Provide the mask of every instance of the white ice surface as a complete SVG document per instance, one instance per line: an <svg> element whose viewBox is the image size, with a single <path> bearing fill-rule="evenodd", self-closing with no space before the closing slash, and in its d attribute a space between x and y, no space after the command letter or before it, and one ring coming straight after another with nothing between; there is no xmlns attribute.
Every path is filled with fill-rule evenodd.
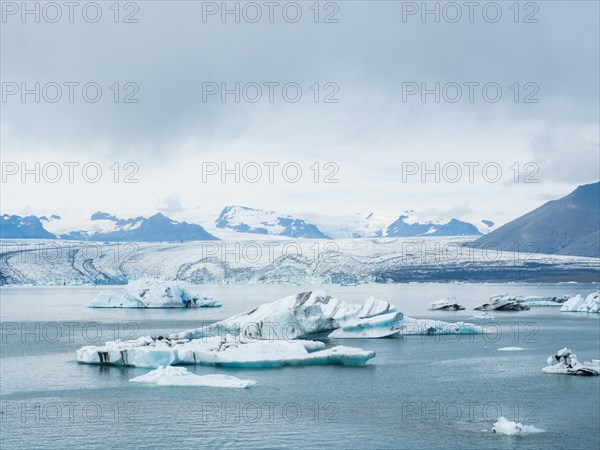
<svg viewBox="0 0 600 450"><path fill-rule="evenodd" d="M510 421L503 417L501 417L493 424L492 432L499 434L508 435L525 435L529 434L542 433L546 430L539 429L533 426L529 425L524 425L519 422Z"/></svg>
<svg viewBox="0 0 600 450"><path fill-rule="evenodd" d="M546 361L548 365L541 370L544 372L554 374L577 375L584 375L589 376L600 375L600 360L594 360L581 363L578 360L576 355L570 349L565 347L557 352L556 355L549 356Z"/></svg>
<svg viewBox="0 0 600 450"><path fill-rule="evenodd" d="M124 289L123 293L101 293L87 305L91 308L185 308L188 303L190 307L218 307L222 304L215 299L203 296L184 288L180 282L170 281L162 281L151 279L141 279L129 283Z"/></svg>
<svg viewBox="0 0 600 450"><path fill-rule="evenodd" d="M105 346L88 346L77 350L77 360L82 363L155 368L168 365L217 365L227 367L279 367L287 365L323 365L330 364L353 365L362 365L375 356L375 352L342 346L325 349L325 343L301 340L287 341L281 340L273 341L261 340L253 342L241 342L229 334L225 339L218 336L189 340L156 339L147 337L132 341L107 342Z"/></svg>
<svg viewBox="0 0 600 450"><path fill-rule="evenodd" d="M187 368L183 367L165 366L159 366L158 368L140 376L130 379L129 382L140 383L148 383L160 386L196 386L226 388L246 388L257 383L256 381L244 379L226 375L218 374L212 374L199 376L189 372Z"/></svg>
<svg viewBox="0 0 600 450"><path fill-rule="evenodd" d="M589 294L585 299L579 294L571 298L565 302L561 308L560 312L575 312L598 313L600 312L600 291L596 291L596 292Z"/></svg>

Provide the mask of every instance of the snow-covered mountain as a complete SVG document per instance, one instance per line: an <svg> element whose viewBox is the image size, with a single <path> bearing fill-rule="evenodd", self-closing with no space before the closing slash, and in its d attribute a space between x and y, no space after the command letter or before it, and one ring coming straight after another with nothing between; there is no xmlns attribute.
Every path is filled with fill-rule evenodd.
<svg viewBox="0 0 600 450"><path fill-rule="evenodd" d="M455 218L446 219L422 217L413 210L407 210L400 214L396 213L374 212L364 214L360 213L344 216L338 216L309 213L296 214L292 215L240 206L228 206L221 213L215 224L218 229L226 229L241 233L250 233L293 237L341 239L375 237L408 237L431 236L478 236L488 233L494 226L493 221L483 220L477 223L466 222Z"/></svg>
<svg viewBox="0 0 600 450"><path fill-rule="evenodd" d="M347 215L331 215L312 213L292 214L256 209L244 206L226 206L217 218L216 215L203 217L199 226L197 218L187 218L191 222L176 221L160 213L147 217L140 216L124 219L105 212L96 212L90 216L76 217L54 215L48 216L29 216L3 215L1 237L5 239L57 239L91 241L126 242L132 241L145 242L209 240L220 239L237 240L250 239L254 240L292 238L321 239L344 239L378 237L464 236L478 236L486 234L494 227L493 222L485 220L472 223L455 218L445 219L426 217L410 209L401 213L376 212Z"/></svg>
<svg viewBox="0 0 600 450"><path fill-rule="evenodd" d="M487 220L472 223L453 218L434 218L423 216L412 210L408 210L401 213L379 212L373 212L365 214L358 213L350 216L327 216L311 214L303 215L316 224L323 232L336 239L351 238L380 237L408 237L431 236L478 236L489 233L494 227L494 222Z"/></svg>
<svg viewBox="0 0 600 450"><path fill-rule="evenodd" d="M274 211L268 211L241 206L228 206L224 208L216 221L216 227L222 229L227 229L242 233L247 233L284 236L295 238L328 239L331 237L322 232L317 226L302 219L287 215L277 213Z"/></svg>
<svg viewBox="0 0 600 450"><path fill-rule="evenodd" d="M451 219L421 219L413 210L409 210L400 215L398 219L388 226L385 232L385 236L394 237L440 236L476 236L484 234L476 225L453 218ZM494 224L493 222L487 221L486 222Z"/></svg>
<svg viewBox="0 0 600 450"><path fill-rule="evenodd" d="M198 240L217 240L218 238L209 233L200 225L184 222L178 222L158 213L146 218L141 216L127 219L121 219L113 215L103 212L96 212L89 219L76 224L63 220L59 215L45 216L2 216L1 237L5 239L56 239L90 241L125 242L193 241Z"/></svg>
<svg viewBox="0 0 600 450"><path fill-rule="evenodd" d="M51 233L44 228L44 222L48 222L48 218L44 216L39 217L32 215L28 216L24 216L3 214L0 218L0 239L54 239L56 236ZM61 218L57 216L53 216L53 218Z"/></svg>

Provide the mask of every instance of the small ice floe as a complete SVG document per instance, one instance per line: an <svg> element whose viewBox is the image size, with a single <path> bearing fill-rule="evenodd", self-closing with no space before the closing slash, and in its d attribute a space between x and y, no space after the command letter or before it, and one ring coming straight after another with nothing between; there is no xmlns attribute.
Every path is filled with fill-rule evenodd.
<svg viewBox="0 0 600 450"><path fill-rule="evenodd" d="M516 297L505 294L490 297L490 301L474 309L482 311L489 311L493 310L498 311L516 311L527 310L531 308L526 305L522 304L518 302Z"/></svg>
<svg viewBox="0 0 600 450"><path fill-rule="evenodd" d="M130 282L124 289L123 293L101 293L87 305L91 308L184 308L207 307L220 307L221 303L217 300L211 297L205 297L182 287L181 283L173 281L162 281L150 279L143 279Z"/></svg>
<svg viewBox="0 0 600 450"><path fill-rule="evenodd" d="M517 302L530 307L554 307L561 306L572 297L569 295L565 295L563 296L517 296L516 298Z"/></svg>
<svg viewBox="0 0 600 450"><path fill-rule="evenodd" d="M521 347L502 347L504 348L499 348L498 351L504 351L508 352L515 351L521 351L525 349Z"/></svg>
<svg viewBox="0 0 600 450"><path fill-rule="evenodd" d="M472 318L479 319L487 319L491 320L495 319L495 316L491 314L486 312L482 312L482 313L475 314Z"/></svg>
<svg viewBox="0 0 600 450"><path fill-rule="evenodd" d="M452 311L465 310L464 306L457 303L456 297L448 297L450 298L445 298L431 303L429 309L430 310L437 310Z"/></svg>
<svg viewBox="0 0 600 450"><path fill-rule="evenodd" d="M563 348L556 353L555 355L548 357L547 362L548 365L541 370L546 373L588 376L596 376L600 375L600 360L594 360L583 363L579 362L575 354L568 348Z"/></svg>
<svg viewBox="0 0 600 450"><path fill-rule="evenodd" d="M257 383L256 381L239 378L222 374L196 375L188 371L186 367L160 366L158 368L140 376L130 379L129 382L154 384L158 386L195 386L225 388L246 388Z"/></svg>
<svg viewBox="0 0 600 450"><path fill-rule="evenodd" d="M579 294L571 298L563 304L560 310L562 312L577 312L596 313L600 313L600 291L596 291L596 292L589 294L585 299Z"/></svg>
<svg viewBox="0 0 600 450"><path fill-rule="evenodd" d="M494 424L491 431L494 433L512 436L521 436L531 434L542 433L546 430L539 429L533 426L529 425L524 425L519 422L510 421L503 417L499 417L497 421Z"/></svg>

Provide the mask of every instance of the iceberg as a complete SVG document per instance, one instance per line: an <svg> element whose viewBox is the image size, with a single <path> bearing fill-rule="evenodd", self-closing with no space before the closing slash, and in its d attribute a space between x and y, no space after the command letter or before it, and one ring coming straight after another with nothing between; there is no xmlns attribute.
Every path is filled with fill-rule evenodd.
<svg viewBox="0 0 600 450"><path fill-rule="evenodd" d="M517 296L516 298L517 302L530 307L551 306L561 306L572 297L569 295L565 295L560 297L554 296Z"/></svg>
<svg viewBox="0 0 600 450"><path fill-rule="evenodd" d="M506 435L524 435L528 434L541 433L545 432L545 430L539 429L533 426L529 425L524 425L519 422L510 421L503 417L499 417L497 421L493 424L492 432L494 433Z"/></svg>
<svg viewBox="0 0 600 450"><path fill-rule="evenodd" d="M479 334L485 332L482 326L461 322L453 323L406 317L388 302L372 297L363 304L351 304L334 298L320 291L313 291L290 296L259 306L253 310L210 325L166 336L143 337L136 340L108 342L103 346L87 346L77 350L77 360L82 363L155 368L172 365L216 365L230 367L278 367L288 365L306 365L327 364L362 365L375 356L375 352L344 346L327 347L322 341L332 338L380 338L400 335L459 334Z"/></svg>
<svg viewBox="0 0 600 450"><path fill-rule="evenodd" d="M182 284L178 282L168 282L156 280L143 279L131 282L126 286L123 293L101 293L87 305L91 308L180 308L203 307L220 307L221 303L216 299L209 297L204 297L196 293L182 287Z"/></svg>
<svg viewBox="0 0 600 450"><path fill-rule="evenodd" d="M488 311L492 310L499 311L516 311L527 310L531 308L524 304L519 303L516 297L505 294L490 297L490 301L474 309L481 311Z"/></svg>
<svg viewBox="0 0 600 450"><path fill-rule="evenodd" d="M175 365L200 365L247 368L279 367L284 366L339 364L340 365L362 365L375 356L374 352L351 347L339 346L328 348L321 342L301 340L288 341L280 340L258 340L254 342L241 341L234 336L229 335L224 339L219 336L206 337L192 340L181 339L174 340L160 336L156 338L147 336L136 340L108 342L103 346L87 346L77 350L77 359L79 363L152 368Z"/></svg>
<svg viewBox="0 0 600 450"><path fill-rule="evenodd" d="M600 290L590 294L584 299L580 294L576 295L568 300L564 303L560 310L562 312L575 312L598 313L600 312Z"/></svg>
<svg viewBox="0 0 600 450"><path fill-rule="evenodd" d="M600 375L600 360L591 360L593 361L583 363L579 362L575 354L568 348L564 348L560 350L555 355L548 357L547 362L548 365L541 370L546 373L587 376L596 376Z"/></svg>
<svg viewBox="0 0 600 450"><path fill-rule="evenodd" d="M199 376L188 371L186 367L164 366L159 366L158 368L140 376L130 379L129 382L154 384L158 386L195 386L225 388L246 388L257 383L256 381L243 379L231 376L219 374L212 374Z"/></svg>
<svg viewBox="0 0 600 450"><path fill-rule="evenodd" d="M448 297L450 298L445 298L431 303L429 309L432 310L446 310L446 311L450 310L454 311L461 310L465 310L464 306L458 304L455 297Z"/></svg>
<svg viewBox="0 0 600 450"><path fill-rule="evenodd" d="M400 323L405 315L397 311L396 307L385 301L371 297L362 305L346 303L330 296L321 291L313 291L285 297L276 301L264 304L251 311L234 316L206 327L191 330L171 336L176 339L197 339L205 336L233 334L243 340L281 340L308 339L327 340L333 332L333 338L378 338L392 336L400 332Z"/></svg>
<svg viewBox="0 0 600 450"><path fill-rule="evenodd" d="M486 332L483 326L465 322L446 322L429 319L417 319L405 316L400 325L400 335L463 335L482 334Z"/></svg>

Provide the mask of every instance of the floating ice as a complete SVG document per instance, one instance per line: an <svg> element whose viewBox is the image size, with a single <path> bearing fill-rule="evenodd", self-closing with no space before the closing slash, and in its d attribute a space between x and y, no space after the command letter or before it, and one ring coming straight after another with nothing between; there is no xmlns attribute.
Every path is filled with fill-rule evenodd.
<svg viewBox="0 0 600 450"><path fill-rule="evenodd" d="M579 294L571 298L562 305L560 312L575 312L600 313L600 290L590 294L585 299Z"/></svg>
<svg viewBox="0 0 600 450"><path fill-rule="evenodd" d="M346 303L330 296L321 291L312 291L290 296L262 305L251 311L240 314L208 326L191 330L171 336L176 339L196 339L204 336L232 334L238 336L241 341L262 339L273 340L286 340L314 338L324 340L335 330L334 337L339 338L377 338L391 336L400 332L399 324L404 317L402 313L397 311L396 307L385 301L371 297L362 305Z"/></svg>
<svg viewBox="0 0 600 450"><path fill-rule="evenodd" d="M579 362L575 354L568 348L563 348L556 353L555 355L548 357L547 362L548 365L541 370L546 373L588 376L595 376L600 375L600 360L594 360L583 363Z"/></svg>
<svg viewBox="0 0 600 450"><path fill-rule="evenodd" d="M526 310L530 309L529 306L522 304L518 302L516 297L505 294L490 297L490 301L474 309L476 310L487 311L493 310L500 311L517 311Z"/></svg>
<svg viewBox="0 0 600 450"><path fill-rule="evenodd" d="M499 348L498 351L521 351L525 349L521 347L502 347L504 348Z"/></svg>
<svg viewBox="0 0 600 450"><path fill-rule="evenodd" d="M486 312L481 312L483 313L474 314L476 315L472 316L473 318L480 319L487 319L491 320L495 319L495 316L491 314Z"/></svg>
<svg viewBox="0 0 600 450"><path fill-rule="evenodd" d="M313 338L324 340L331 338L377 338L403 334L477 334L485 332L481 326L462 322L452 323L406 317L388 302L371 297L363 304L349 304L331 297L320 291L301 293L262 305L251 311L208 326L191 330L165 337L145 337L132 341L107 342L105 346L86 346L77 351L77 360L82 363L119 365L156 368L160 366L186 364L217 365L236 367L276 367L286 365L327 364L362 365L375 356L374 352L342 346L326 348L324 343L306 339Z"/></svg>
<svg viewBox="0 0 600 450"><path fill-rule="evenodd" d="M558 297L554 296L519 296L515 297L517 301L522 304L530 307L551 306L562 306L565 302L571 298L570 294Z"/></svg>
<svg viewBox="0 0 600 450"><path fill-rule="evenodd" d="M542 433L546 430L539 429L533 426L528 425L524 425L519 422L510 421L503 417L500 417L494 424L492 430L493 433L508 435L524 435L538 433Z"/></svg>
<svg viewBox="0 0 600 450"><path fill-rule="evenodd" d="M159 366L158 368L140 376L130 379L129 382L140 383L149 383L161 386L196 386L226 388L246 388L257 383L256 381L239 378L222 374L196 375L188 371L185 367L163 366Z"/></svg>
<svg viewBox="0 0 600 450"><path fill-rule="evenodd" d="M431 303L429 309L432 310L451 310L453 311L462 310L466 309L463 306L458 304L456 297L448 297L450 298L445 298Z"/></svg>
<svg viewBox="0 0 600 450"><path fill-rule="evenodd" d="M221 303L215 299L201 296L196 293L182 287L181 283L177 282L166 282L157 280L144 279L131 282L126 286L124 293L101 293L87 305L91 308L176 308L199 307L220 307Z"/></svg>
<svg viewBox="0 0 600 450"><path fill-rule="evenodd" d="M260 340L253 342L241 342L233 336L229 335L224 338L219 336L206 337L192 340L144 337L136 340L108 342L103 346L88 346L77 350L77 360L82 363L155 368L168 365L215 365L227 367L279 367L287 365L322 365L327 364L362 365L375 356L374 352L351 347L339 346L325 349L325 343L301 340L288 341L280 340Z"/></svg>

